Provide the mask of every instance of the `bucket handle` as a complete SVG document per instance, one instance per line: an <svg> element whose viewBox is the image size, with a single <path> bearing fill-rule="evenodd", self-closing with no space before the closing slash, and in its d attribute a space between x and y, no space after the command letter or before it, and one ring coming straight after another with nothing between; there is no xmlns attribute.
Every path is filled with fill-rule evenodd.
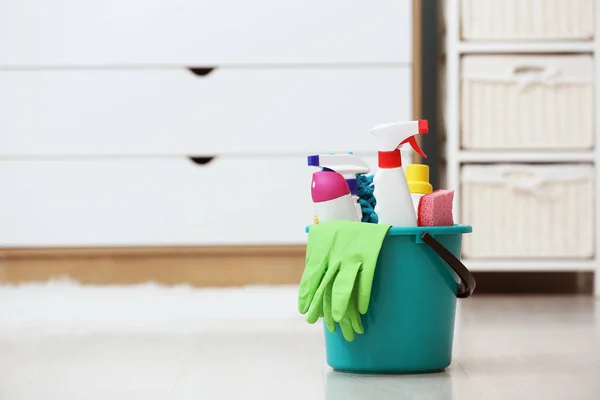
<svg viewBox="0 0 600 400"><path fill-rule="evenodd" d="M428 233L424 233L421 237L422 241L426 244L448 264L455 272L459 277L461 281L458 283L457 298L467 298L472 294L476 286L476 282L474 277L470 271L464 266L464 264L439 242Z"/></svg>

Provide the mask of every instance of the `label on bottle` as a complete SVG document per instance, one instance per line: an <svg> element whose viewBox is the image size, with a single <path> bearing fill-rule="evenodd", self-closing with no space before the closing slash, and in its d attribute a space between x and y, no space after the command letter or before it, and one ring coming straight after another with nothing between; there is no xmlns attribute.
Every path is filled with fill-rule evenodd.
<svg viewBox="0 0 600 400"><path fill-rule="evenodd" d="M379 223L399 227L417 226L417 222L412 199L408 186L403 168L385 169L380 168L374 176L374 195L377 201L375 211L379 219Z"/></svg>
<svg viewBox="0 0 600 400"><path fill-rule="evenodd" d="M351 195L348 194L332 200L314 203L316 217L318 221L322 223L334 220L345 220L358 221L357 213Z"/></svg>

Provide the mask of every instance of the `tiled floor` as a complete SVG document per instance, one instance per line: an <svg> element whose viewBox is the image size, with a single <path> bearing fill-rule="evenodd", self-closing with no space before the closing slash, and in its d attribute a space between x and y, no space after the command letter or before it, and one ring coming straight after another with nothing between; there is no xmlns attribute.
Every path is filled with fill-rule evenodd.
<svg viewBox="0 0 600 400"><path fill-rule="evenodd" d="M263 288L195 291L187 288L167 289L151 286L131 288L82 288L67 284L18 288L0 288L0 399L14 400L25 399L258 399L306 400L449 399L547 399L591 400L600 398L600 326L598 304L590 298L473 298L460 302L453 365L444 373L412 376L363 376L334 373L326 366L321 327L309 325L295 312L295 288Z"/></svg>

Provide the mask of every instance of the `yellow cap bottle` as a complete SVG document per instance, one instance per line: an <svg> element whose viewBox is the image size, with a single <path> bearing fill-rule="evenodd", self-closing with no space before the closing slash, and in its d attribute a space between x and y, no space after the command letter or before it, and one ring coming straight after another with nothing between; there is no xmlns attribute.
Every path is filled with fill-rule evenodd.
<svg viewBox="0 0 600 400"><path fill-rule="evenodd" d="M415 212L418 216L418 207L421 197L432 192L433 190L432 186L429 182L429 166L422 164L408 164L405 169L406 178L413 202Z"/></svg>

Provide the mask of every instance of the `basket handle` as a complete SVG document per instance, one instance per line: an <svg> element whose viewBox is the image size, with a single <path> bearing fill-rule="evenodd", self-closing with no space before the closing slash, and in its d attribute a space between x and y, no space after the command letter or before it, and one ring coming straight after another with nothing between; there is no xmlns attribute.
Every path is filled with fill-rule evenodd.
<svg viewBox="0 0 600 400"><path fill-rule="evenodd" d="M455 272L459 277L461 281L458 283L457 298L467 298L472 294L476 286L476 282L474 277L470 271L464 266L464 264L439 242L428 233L424 233L421 237L422 241L426 244L448 264Z"/></svg>

